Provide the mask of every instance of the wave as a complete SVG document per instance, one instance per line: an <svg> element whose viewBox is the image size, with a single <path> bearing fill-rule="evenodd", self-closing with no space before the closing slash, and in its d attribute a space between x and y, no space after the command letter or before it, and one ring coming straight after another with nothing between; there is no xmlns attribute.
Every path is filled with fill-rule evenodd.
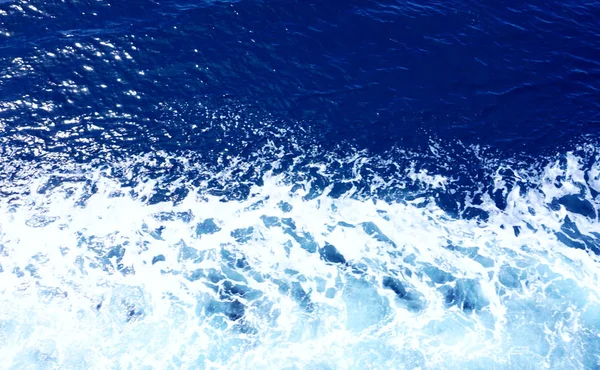
<svg viewBox="0 0 600 370"><path fill-rule="evenodd" d="M569 152L544 158L503 159L483 148L450 146L433 140L426 154L397 150L384 157L357 150L324 153L321 149L264 141L244 155L224 154L211 163L190 152L160 152L81 164L63 157L38 161L15 160L2 162L0 213L0 355L8 368L156 367L163 368L277 368L302 369L357 368L594 368L600 362L600 313L598 211L600 207L600 162L595 145L582 145Z"/></svg>

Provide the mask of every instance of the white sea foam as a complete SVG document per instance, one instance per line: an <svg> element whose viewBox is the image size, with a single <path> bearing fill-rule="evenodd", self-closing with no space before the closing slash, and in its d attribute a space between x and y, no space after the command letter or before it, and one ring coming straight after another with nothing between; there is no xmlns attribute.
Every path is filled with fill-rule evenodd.
<svg viewBox="0 0 600 370"><path fill-rule="evenodd" d="M450 369L513 368L593 368L600 365L600 271L598 257L588 250L571 248L556 235L561 232L586 247L598 242L598 220L551 203L567 195L580 194L597 212L600 202L589 190L599 189L597 163L585 174L579 157L567 155L565 160L534 174L515 169L515 176L527 179L536 186L509 185L498 174L494 186L505 193L507 207L501 211L488 195L476 206L489 214L487 220L450 217L428 194L412 200L385 201L376 197L329 197L327 190L311 196L311 183L291 184L286 175L267 172L243 200L227 200L191 185L185 178L173 181L144 177L130 189L106 170L75 167L34 172L20 185L18 193L0 200L0 356L4 368L283 368L291 369L424 368ZM406 178L442 192L451 179L412 168ZM191 191L177 202L148 202L156 190L182 186ZM151 161L147 156L119 166L125 178L133 178L135 163ZM576 224L579 234L566 234L563 229L567 218ZM357 179L366 156L352 156ZM230 169L213 175L223 181L236 181ZM175 157L191 169L195 164ZM327 164L322 163L320 173L325 177ZM380 187L387 182L374 176Z"/></svg>

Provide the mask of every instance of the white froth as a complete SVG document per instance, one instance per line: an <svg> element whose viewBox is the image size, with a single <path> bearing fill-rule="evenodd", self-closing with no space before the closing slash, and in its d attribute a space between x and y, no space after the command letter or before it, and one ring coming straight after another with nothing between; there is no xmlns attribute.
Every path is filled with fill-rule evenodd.
<svg viewBox="0 0 600 370"><path fill-rule="evenodd" d="M308 200L309 185L298 191L277 176L266 175L262 186L254 186L248 200L230 201L192 191L177 205L165 202L150 205L140 199L162 185L159 180L144 182L135 189L126 189L100 172L86 175L98 188L93 195L83 181L66 182L40 195L36 191L53 174L42 174L19 202L0 200L0 357L7 368L304 368L500 368L574 368L591 366L599 359L589 349L600 349L600 270L597 257L584 250L568 248L556 236L568 215L584 236L598 230L598 220L547 206L553 199L581 192L580 183L598 191L600 169L594 165L587 182L579 158L568 154L565 165L551 164L540 177L540 187L523 190L518 186L506 190L508 207L501 212L487 196L480 207L490 214L486 221L451 218L431 200L423 206L421 200L390 203L375 199L330 198L324 194ZM412 171L409 179L444 190L448 180L438 175ZM331 243L348 263L326 263L318 251ZM212 287L226 288L226 284L242 285L249 293L222 298ZM382 282L387 278L397 279L409 294L403 298ZM472 309L449 304L445 289L455 289L455 299L469 300ZM235 308L234 299L244 306L243 318L227 317ZM507 184L497 179L496 187L504 189ZM451 279L442 282L444 271Z"/></svg>

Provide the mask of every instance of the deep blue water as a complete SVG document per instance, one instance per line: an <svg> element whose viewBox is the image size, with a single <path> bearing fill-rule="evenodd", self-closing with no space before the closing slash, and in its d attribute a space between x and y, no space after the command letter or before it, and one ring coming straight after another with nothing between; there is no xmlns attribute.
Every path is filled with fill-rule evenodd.
<svg viewBox="0 0 600 370"><path fill-rule="evenodd" d="M225 144L215 141L223 135L220 128L201 133L207 118L199 116L199 106L273 118L279 125L308 132L306 139L328 148L345 142L380 153L396 146L423 148L431 138L488 146L504 152L550 153L585 136L595 136L599 126L599 5L595 2L479 2L459 1L430 3L354 1L345 2L267 1L234 1L8 2L1 4L4 13L0 26L10 36L2 35L2 116L5 140L18 132L43 139L36 147L94 157L101 146L139 152L158 149L224 150ZM109 131L119 130L121 137L85 131L62 139L58 134L73 129L60 121L89 116L88 122ZM250 122L244 130L233 130L228 140L234 151L244 150L241 137L249 136L250 142L263 138L246 132L257 124ZM9 108L17 100L53 103L51 113L22 106ZM49 119L56 125L42 134L35 130ZM14 63L17 57L32 68L27 73ZM141 99L123 94L130 90L138 92ZM109 111L132 118L107 117Z"/></svg>
<svg viewBox="0 0 600 370"><path fill-rule="evenodd" d="M112 1L0 1L0 212L0 279L7 281L0 293L0 354L1 368L296 368L300 369L367 368L596 368L600 367L600 222L600 2L594 1L217 1ZM91 333L80 343L70 337L81 331Z"/></svg>

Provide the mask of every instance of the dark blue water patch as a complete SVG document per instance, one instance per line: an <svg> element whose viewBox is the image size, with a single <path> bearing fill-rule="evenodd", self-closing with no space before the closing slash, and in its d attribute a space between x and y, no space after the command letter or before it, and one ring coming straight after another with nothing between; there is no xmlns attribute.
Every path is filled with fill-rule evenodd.
<svg viewBox="0 0 600 370"><path fill-rule="evenodd" d="M154 257L153 256L152 263L153 265L159 262L163 262L167 260L166 259L164 255L160 254Z"/></svg>
<svg viewBox="0 0 600 370"><path fill-rule="evenodd" d="M327 262L337 264L346 265L346 260L344 256L340 253L336 247L328 243L326 243L323 247L319 249L319 254L321 259Z"/></svg>
<svg viewBox="0 0 600 370"><path fill-rule="evenodd" d="M557 239L568 247L577 249L588 250L597 255L600 255L600 238L596 235L585 235L580 232L575 222L570 219L569 216L566 216L560 231L556 233Z"/></svg>
<svg viewBox="0 0 600 370"><path fill-rule="evenodd" d="M302 198L305 200L310 200L315 198L323 194L325 189L331 184L331 179L330 179L319 173L317 169L313 168L309 168L307 175L311 178L310 187L307 194Z"/></svg>
<svg viewBox="0 0 600 370"><path fill-rule="evenodd" d="M160 187L156 187L153 194L149 197L147 199L148 204L155 204L167 201L168 202L172 202L175 204L179 204L186 198L189 193L189 189L183 186L181 186L175 189L167 189ZM142 198L145 200L147 198Z"/></svg>
<svg viewBox="0 0 600 370"><path fill-rule="evenodd" d="M245 302L252 302L258 300L263 296L262 292L251 288L242 282L246 280L240 275L235 276L242 279L232 280L230 275L231 271L219 271L212 269L198 269L185 275L189 281L195 281L200 280L216 294L218 298L211 298L207 300L205 305L200 304L198 308L198 313L210 316L221 314L231 321L239 321L245 314L247 307L241 300ZM252 329L240 327L239 330L250 330Z"/></svg>
<svg viewBox="0 0 600 370"><path fill-rule="evenodd" d="M1 24L12 36L3 38L0 66L12 78L3 80L2 102L52 101L54 110L32 110L25 104L16 104L14 109L3 110L1 117L8 127L2 135L20 149L18 156L33 158L45 152L62 152L84 160L105 152L122 149L131 154L159 150L194 149L212 158L228 149L240 153L253 153L263 140L281 131L261 124L252 114L268 114L287 129L302 126L309 140L330 149L345 141L378 153L397 145L425 150L429 136L493 146L505 152L516 149L536 154L588 134L598 125L596 96L599 78L597 12L595 4L532 0L514 5L455 1L422 7L415 4L367 1L338 3L295 1L276 3L262 1L218 2L169 1L158 3L146 1L65 4L57 1L33 2L46 16L25 8L20 12L3 3L0 8L8 13ZM16 73L12 64L16 57L34 65L30 73ZM127 50L132 59L115 60L112 54ZM86 117L85 123L67 123L70 118ZM56 124L48 130L37 130L50 120ZM247 111L247 116L237 120L235 110ZM215 107L216 118L206 112L206 107ZM134 89L140 98L123 93ZM86 47L80 49L73 46L77 41ZM61 82L72 81L73 89ZM61 52L69 46L74 52Z"/></svg>
<svg viewBox="0 0 600 370"><path fill-rule="evenodd" d="M584 180L585 180L587 184L589 184L593 181L591 177L590 176L590 172L592 172L588 170L594 165L594 159L590 158L588 161L587 165L584 167L587 169L584 173ZM600 193L592 187L590 185L589 189L591 197L595 199Z"/></svg>
<svg viewBox="0 0 600 370"><path fill-rule="evenodd" d="M21 278L25 276L25 274L21 268L19 267L14 267L12 273L19 278Z"/></svg>
<svg viewBox="0 0 600 370"><path fill-rule="evenodd" d="M412 288L409 288L398 279L390 276L387 276L382 279L382 285L384 289L388 289L394 292L397 298L403 302L409 310L416 312L422 310L424 307L424 303L422 300L422 295L417 292L413 291Z"/></svg>
<svg viewBox="0 0 600 370"><path fill-rule="evenodd" d="M564 206L569 212L577 213L592 219L596 219L597 215L596 210L592 204L586 199L582 199L581 195L572 194L570 195L566 195L554 200L552 204L559 204Z"/></svg>
<svg viewBox="0 0 600 370"><path fill-rule="evenodd" d="M164 226L160 226L154 229L150 229L148 225L145 223L143 223L141 228L142 232L146 233L154 239L156 240L165 241L162 237L162 233L166 227Z"/></svg>
<svg viewBox="0 0 600 370"><path fill-rule="evenodd" d="M105 271L112 272L113 266L121 273L125 275L131 274L134 272L131 266L127 266L123 264L123 258L125 254L127 245L117 245L109 250L105 255L100 257L99 260L102 266Z"/></svg>
<svg viewBox="0 0 600 370"><path fill-rule="evenodd" d="M249 300L254 300L259 298L262 296L262 292L252 289L245 285L241 284L236 284L229 280L224 280L222 284L219 289L220 299L228 299L234 296L240 297Z"/></svg>
<svg viewBox="0 0 600 370"><path fill-rule="evenodd" d="M274 216L263 216L265 215L261 216L261 220L262 220L264 225L268 228L270 228L276 226L280 226L281 224L279 218Z"/></svg>
<svg viewBox="0 0 600 370"><path fill-rule="evenodd" d="M287 213L289 213L293 208L288 202L284 202L282 201L278 203L279 208L284 212Z"/></svg>
<svg viewBox="0 0 600 370"><path fill-rule="evenodd" d="M392 290L399 298L405 298L407 294L407 292L404 286L398 279L391 277L384 277L382 281L382 284L384 288Z"/></svg>
<svg viewBox="0 0 600 370"><path fill-rule="evenodd" d="M205 277L206 276L203 270L201 269L196 269L196 270L188 272L185 272L183 276L188 280L192 282L197 281Z"/></svg>
<svg viewBox="0 0 600 370"><path fill-rule="evenodd" d="M204 309L204 315L208 316L212 316L216 314L221 314L228 318L228 319L232 321L236 321L242 318L245 314L246 309L245 305L235 298L234 300L230 301L219 301L211 300L208 304Z"/></svg>
<svg viewBox="0 0 600 370"><path fill-rule="evenodd" d="M513 226L513 231L515 236L518 237L520 235L521 231L521 227L519 226Z"/></svg>
<svg viewBox="0 0 600 370"><path fill-rule="evenodd" d="M445 285L439 288L439 290L445 297L445 303L447 307L457 306L465 312L468 313L481 310L489 305L489 302L482 292L479 282L477 280L469 279L458 279L453 286L451 285Z"/></svg>
<svg viewBox="0 0 600 370"><path fill-rule="evenodd" d="M353 183L347 182L336 182L338 183L334 183L330 191L328 192L328 196L329 196L335 199L339 198L347 194L353 189L355 185Z"/></svg>
<svg viewBox="0 0 600 370"><path fill-rule="evenodd" d="M278 290L281 294L290 296L298 305L300 307L308 312L312 312L314 309L314 305L310 298L310 292L306 292L300 283L296 281L291 281L291 282L280 279L273 279L273 282L279 286Z"/></svg>
<svg viewBox="0 0 600 370"><path fill-rule="evenodd" d="M186 223L189 223L194 217L193 213L191 211L183 212L177 212L169 211L167 212L160 212L153 215L153 217L157 220L162 222L167 221L180 220Z"/></svg>
<svg viewBox="0 0 600 370"><path fill-rule="evenodd" d="M126 310L126 317L127 322L133 321L138 319L142 317L144 313L143 310L142 310L138 308L137 309L135 305L130 305Z"/></svg>
<svg viewBox="0 0 600 370"><path fill-rule="evenodd" d="M222 259L226 266L234 271L241 270L246 271L250 270L250 265L246 257L242 254L238 252L230 251L226 246L222 246L220 250L220 255Z"/></svg>
<svg viewBox="0 0 600 370"><path fill-rule="evenodd" d="M376 240L383 243L386 243L395 248L396 248L396 244L388 237L383 233L375 223L371 222L364 222L366 223L361 223L361 225L363 229L368 235L372 237Z"/></svg>
<svg viewBox="0 0 600 370"><path fill-rule="evenodd" d="M254 232L254 228L253 227L250 227L246 228L242 228L234 230L231 232L231 236L239 243L244 243L248 242L251 238Z"/></svg>
<svg viewBox="0 0 600 370"><path fill-rule="evenodd" d="M318 250L318 245L310 233L302 232L299 233L294 231L292 228L284 228L284 232L292 237L300 246L303 249L310 253L314 253Z"/></svg>
<svg viewBox="0 0 600 370"><path fill-rule="evenodd" d="M468 220L475 219L484 222L488 220L489 218L489 213L486 211L480 208L476 207L466 207L464 211L461 213L461 217Z"/></svg>
<svg viewBox="0 0 600 370"><path fill-rule="evenodd" d="M221 230L221 228L215 223L214 219L210 218L209 218L197 224L196 229L196 234L197 236L214 234L215 233Z"/></svg>
<svg viewBox="0 0 600 370"><path fill-rule="evenodd" d="M31 276L34 277L39 278L39 274L37 273L38 269L32 264L27 264L24 269L24 270L28 272L30 277Z"/></svg>

